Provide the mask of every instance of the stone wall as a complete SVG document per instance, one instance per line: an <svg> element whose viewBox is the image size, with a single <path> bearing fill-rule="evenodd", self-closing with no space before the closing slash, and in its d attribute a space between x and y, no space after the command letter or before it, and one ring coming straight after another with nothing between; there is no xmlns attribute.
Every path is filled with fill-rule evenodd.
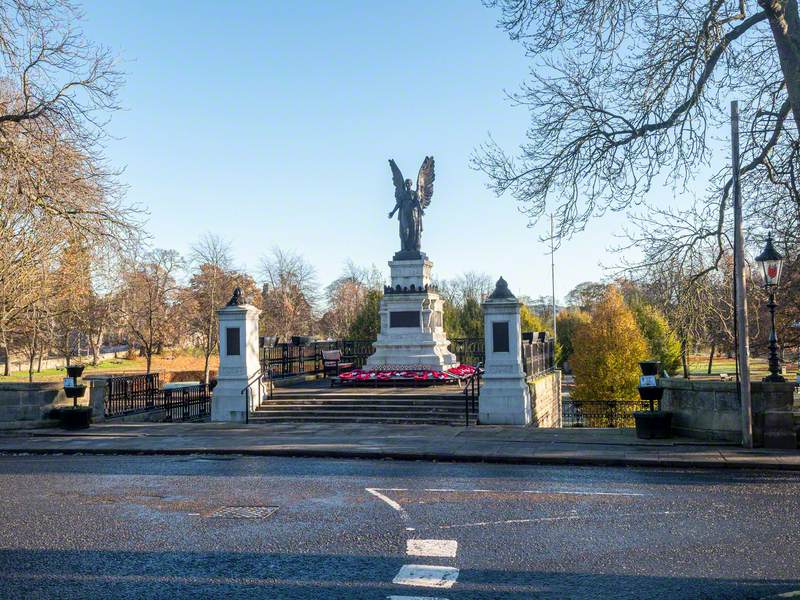
<svg viewBox="0 0 800 600"><path fill-rule="evenodd" d="M741 442L741 413L735 382L712 381L695 381L676 378L663 378L659 385L665 389L661 405L662 409L673 413L673 430L677 435L713 441ZM751 388L753 419L753 439L755 445L774 448L797 448L797 440L794 428L792 411L794 383L775 383L753 382Z"/></svg>
<svg viewBox="0 0 800 600"><path fill-rule="evenodd" d="M2 382L0 386L0 429L52 426L57 422L49 417L53 409L62 406L71 406L73 401L65 396L62 382L8 383ZM78 404L88 405L90 401L91 388L87 387L84 397L78 399Z"/></svg>
<svg viewBox="0 0 800 600"><path fill-rule="evenodd" d="M556 370L541 376L529 378L528 382L531 398L531 425L537 427L562 427L561 376L561 371Z"/></svg>

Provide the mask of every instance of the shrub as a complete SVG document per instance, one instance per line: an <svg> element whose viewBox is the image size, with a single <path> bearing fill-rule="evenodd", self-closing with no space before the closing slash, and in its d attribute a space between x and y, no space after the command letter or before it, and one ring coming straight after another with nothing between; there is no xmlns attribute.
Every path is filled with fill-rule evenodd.
<svg viewBox="0 0 800 600"><path fill-rule="evenodd" d="M571 396L577 400L633 400L639 398L637 389L640 371L638 363L647 357L647 343L641 333L631 310L627 307L618 291L612 287L595 307L590 321L577 326L572 339L574 349L570 362L575 378L575 387Z"/></svg>
<svg viewBox="0 0 800 600"><path fill-rule="evenodd" d="M521 331L522 333L531 332L536 332L547 331L552 334L551 328L547 327L539 316L532 312L527 305L523 304L520 311Z"/></svg>
<svg viewBox="0 0 800 600"><path fill-rule="evenodd" d="M681 345L677 336L670 327L665 317L658 309L642 300L630 302L629 304L641 333L647 342L650 358L661 361L661 368L665 370L671 375L675 374L681 366Z"/></svg>
<svg viewBox="0 0 800 600"><path fill-rule="evenodd" d="M380 330L380 321L379 310L382 293L377 290L369 290L367 293L363 303L356 315L350 328L349 333L351 339L375 341Z"/></svg>
<svg viewBox="0 0 800 600"><path fill-rule="evenodd" d="M557 356L558 359L557 364L562 367L564 362L570 360L573 353L573 337L576 330L580 325L588 323L591 315L577 308L572 308L560 312L557 317L557 340L560 348L560 352Z"/></svg>

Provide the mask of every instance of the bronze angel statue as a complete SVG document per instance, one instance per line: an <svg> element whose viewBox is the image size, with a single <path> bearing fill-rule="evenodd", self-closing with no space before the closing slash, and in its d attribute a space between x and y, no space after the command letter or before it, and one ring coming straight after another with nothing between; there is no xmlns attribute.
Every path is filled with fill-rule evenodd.
<svg viewBox="0 0 800 600"><path fill-rule="evenodd" d="M389 218L393 218L395 213L399 211L399 228L401 243L401 253L410 258L419 256L422 227L422 218L425 209L429 206L433 191L434 173L434 157L425 157L418 174L416 190L412 189L413 183L411 179L405 179L393 159L389 160L395 188L396 205L389 214Z"/></svg>

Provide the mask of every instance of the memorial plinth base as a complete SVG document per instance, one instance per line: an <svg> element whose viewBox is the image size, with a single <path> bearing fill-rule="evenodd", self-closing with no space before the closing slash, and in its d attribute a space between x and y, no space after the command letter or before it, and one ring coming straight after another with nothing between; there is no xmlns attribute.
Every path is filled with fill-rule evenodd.
<svg viewBox="0 0 800 600"><path fill-rule="evenodd" d="M491 374L487 369L484 375L479 402L479 423L486 424L528 426L531 422L531 407L530 390L525 378L510 368L508 375L501 374L501 369L495 368Z"/></svg>
<svg viewBox="0 0 800 600"><path fill-rule="evenodd" d="M394 260L389 262L392 285L387 287L380 305L380 333L374 345L375 351L364 366L368 369L388 368L427 369L443 371L458 365L455 355L448 350L449 342L443 327L443 301L431 285L430 278L432 264L426 257L412 260Z"/></svg>

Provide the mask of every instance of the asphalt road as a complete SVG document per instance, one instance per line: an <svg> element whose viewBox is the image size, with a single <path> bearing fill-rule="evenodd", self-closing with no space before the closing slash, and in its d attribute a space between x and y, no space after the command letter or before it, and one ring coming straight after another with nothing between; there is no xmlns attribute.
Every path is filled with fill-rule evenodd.
<svg viewBox="0 0 800 600"><path fill-rule="evenodd" d="M0 598L294 598L525 598L765 598L800 590L800 474L496 465L242 457L0 456Z"/></svg>

